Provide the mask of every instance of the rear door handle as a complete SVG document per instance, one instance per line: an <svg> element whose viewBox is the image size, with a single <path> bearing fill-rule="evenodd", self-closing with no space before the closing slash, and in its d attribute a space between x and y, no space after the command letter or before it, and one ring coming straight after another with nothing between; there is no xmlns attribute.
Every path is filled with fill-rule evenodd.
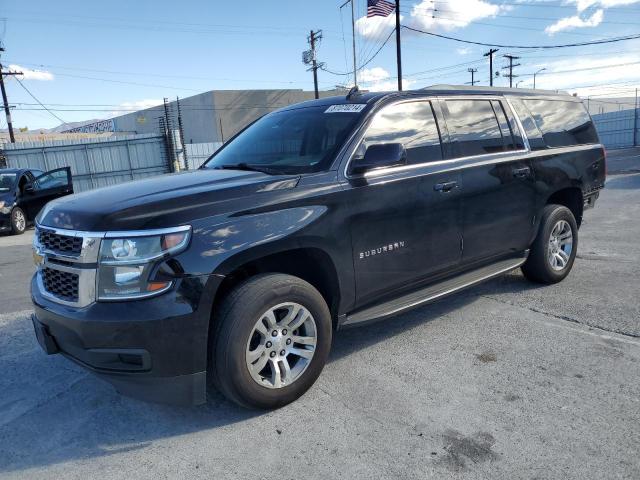
<svg viewBox="0 0 640 480"><path fill-rule="evenodd" d="M434 190L440 192L445 193L450 191L458 186L458 182L456 181L449 181L451 182L438 183L434 185Z"/></svg>
<svg viewBox="0 0 640 480"><path fill-rule="evenodd" d="M530 172L530 167L521 167L523 168L518 168L513 170L512 172L514 177L519 178L523 178L529 176Z"/></svg>

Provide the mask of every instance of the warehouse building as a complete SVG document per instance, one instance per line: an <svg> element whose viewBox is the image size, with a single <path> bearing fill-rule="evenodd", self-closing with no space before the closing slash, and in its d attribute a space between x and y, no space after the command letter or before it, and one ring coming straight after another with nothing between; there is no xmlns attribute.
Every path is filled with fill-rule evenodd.
<svg viewBox="0 0 640 480"><path fill-rule="evenodd" d="M184 98L179 99L185 143L219 143L228 139L249 123L267 113L291 104L313 99L315 92L296 89L286 90L215 90ZM164 104L154 107L126 114L106 121L110 125L98 127L103 131L107 129L115 132L138 133L159 133L160 119L165 117ZM168 114L173 127L178 128L177 118L178 110L176 100L168 102ZM347 94L344 90L320 91L321 97Z"/></svg>

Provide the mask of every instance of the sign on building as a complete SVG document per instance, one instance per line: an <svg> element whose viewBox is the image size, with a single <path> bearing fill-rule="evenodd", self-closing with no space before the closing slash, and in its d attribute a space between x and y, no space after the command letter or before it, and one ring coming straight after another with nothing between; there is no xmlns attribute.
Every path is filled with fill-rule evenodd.
<svg viewBox="0 0 640 480"><path fill-rule="evenodd" d="M103 120L87 124L67 130L60 133L90 133L115 132L115 123L113 119L109 119L107 120Z"/></svg>

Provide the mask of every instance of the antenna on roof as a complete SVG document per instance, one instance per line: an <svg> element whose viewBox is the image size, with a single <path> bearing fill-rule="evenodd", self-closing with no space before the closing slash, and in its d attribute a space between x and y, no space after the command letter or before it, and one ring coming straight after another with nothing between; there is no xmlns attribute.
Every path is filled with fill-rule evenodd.
<svg viewBox="0 0 640 480"><path fill-rule="evenodd" d="M355 97L359 95L360 95L360 91L357 85L354 85L349 91L346 97L347 100L350 100Z"/></svg>

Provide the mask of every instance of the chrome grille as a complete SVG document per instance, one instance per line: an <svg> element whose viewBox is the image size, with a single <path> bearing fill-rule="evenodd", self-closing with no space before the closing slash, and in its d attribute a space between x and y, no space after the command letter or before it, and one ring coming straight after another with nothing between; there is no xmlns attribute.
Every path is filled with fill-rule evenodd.
<svg viewBox="0 0 640 480"><path fill-rule="evenodd" d="M54 231L39 227L37 230L38 242L47 250L64 254L78 256L82 251L83 237L62 235L54 232Z"/></svg>
<svg viewBox="0 0 640 480"><path fill-rule="evenodd" d="M46 267L42 269L42 282L47 292L63 300L70 302L77 302L79 297L79 276L78 274L52 269Z"/></svg>

